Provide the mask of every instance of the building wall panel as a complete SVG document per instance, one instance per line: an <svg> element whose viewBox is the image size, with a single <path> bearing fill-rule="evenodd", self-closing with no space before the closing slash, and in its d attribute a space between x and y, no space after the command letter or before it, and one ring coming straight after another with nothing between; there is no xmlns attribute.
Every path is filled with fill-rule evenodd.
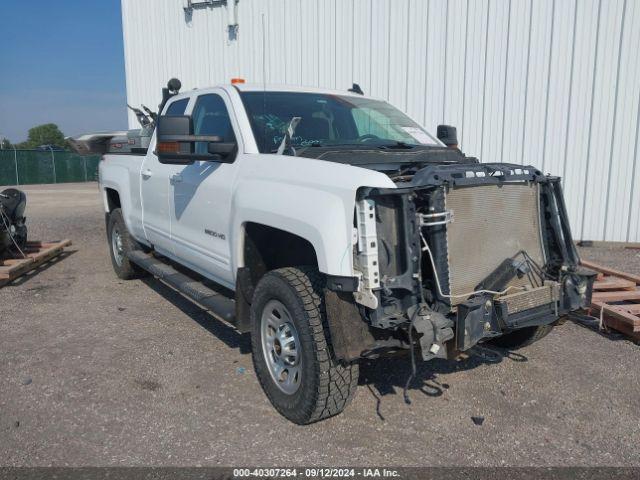
<svg viewBox="0 0 640 480"><path fill-rule="evenodd" d="M239 29L236 37L229 35L227 6L196 9L189 15L183 10L187 0L122 0L122 9L128 103L157 106L161 88L172 75L181 79L185 89L214 85L240 75L251 82L283 83L346 89L355 81L369 94L387 99L434 132L438 123L457 125L463 151L482 160L533 164L545 172L562 176L572 228L576 238L617 241L640 241L640 77L640 1L623 0L239 0L237 7ZM129 115L130 126L136 127L135 116Z"/></svg>
<svg viewBox="0 0 640 480"><path fill-rule="evenodd" d="M511 0L509 4L510 8L508 27L509 33L505 47L504 45L506 67L503 96L503 105L504 125L500 141L501 161L513 163L522 163L523 130L525 126L525 113L528 63L530 46L530 37L533 0ZM491 76L486 78L491 82Z"/></svg>

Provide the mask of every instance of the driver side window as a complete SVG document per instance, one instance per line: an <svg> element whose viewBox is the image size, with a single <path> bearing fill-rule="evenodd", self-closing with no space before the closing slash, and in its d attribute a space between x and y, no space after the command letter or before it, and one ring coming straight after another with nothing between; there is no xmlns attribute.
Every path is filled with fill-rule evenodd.
<svg viewBox="0 0 640 480"><path fill-rule="evenodd" d="M199 96L193 110L192 115L195 135L209 135L221 137L222 142L228 142L235 143L236 139L226 106L222 98L216 94L208 94ZM207 142L195 142L195 153L207 153Z"/></svg>

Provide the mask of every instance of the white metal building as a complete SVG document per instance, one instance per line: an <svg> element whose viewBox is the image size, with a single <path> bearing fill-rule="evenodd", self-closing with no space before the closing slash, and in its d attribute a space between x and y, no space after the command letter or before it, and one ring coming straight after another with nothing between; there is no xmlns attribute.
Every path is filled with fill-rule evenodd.
<svg viewBox="0 0 640 480"><path fill-rule="evenodd" d="M532 164L544 171L563 176L566 199L575 239L640 242L640 0L239 0L235 1L192 0L193 11L188 0L122 0L128 102L133 105L158 105L161 88L172 75L181 79L184 89L227 83L231 77L243 77L249 82L283 83L346 89L358 82L367 94L388 99L433 132L441 122L457 126L463 152L483 160ZM133 115L128 118L132 128L137 124Z"/></svg>

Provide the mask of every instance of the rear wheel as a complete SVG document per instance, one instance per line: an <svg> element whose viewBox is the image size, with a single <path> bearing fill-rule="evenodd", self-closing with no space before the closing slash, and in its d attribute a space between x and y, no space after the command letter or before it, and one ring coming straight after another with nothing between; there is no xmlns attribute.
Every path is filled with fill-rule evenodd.
<svg viewBox="0 0 640 480"><path fill-rule="evenodd" d="M358 363L343 364L335 359L329 346L323 291L324 277L316 269L308 267L278 269L266 274L257 285L251 308L253 361L257 376L266 395L277 410L288 419L297 424L308 424L340 413L351 401L356 391L358 378Z"/></svg>
<svg viewBox="0 0 640 480"><path fill-rule="evenodd" d="M122 215L121 208L116 208L109 215L107 230L107 234L112 264L115 272L119 278L127 280L144 276L147 273L129 260L127 254L130 252L141 249L140 244L129 234Z"/></svg>
<svg viewBox="0 0 640 480"><path fill-rule="evenodd" d="M510 349L518 349L530 345L546 336L554 327L551 325L543 325L539 326L535 326L522 328L491 340L491 343L499 347Z"/></svg>

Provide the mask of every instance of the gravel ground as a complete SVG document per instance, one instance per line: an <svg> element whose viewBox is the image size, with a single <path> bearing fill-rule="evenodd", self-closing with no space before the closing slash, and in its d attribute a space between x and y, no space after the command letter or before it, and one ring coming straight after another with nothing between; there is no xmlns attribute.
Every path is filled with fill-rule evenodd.
<svg viewBox="0 0 640 480"><path fill-rule="evenodd" d="M30 238L45 239L71 238L74 243L69 256L0 290L0 466L163 465L376 465L402 466L463 465L467 466L640 465L640 347L624 339L602 335L568 321L542 341L493 363L478 357L457 363L435 362L422 365L410 391L411 405L405 405L401 391L409 373L408 357L362 364L358 395L343 415L306 427L292 425L274 411L260 388L251 365L248 340L155 280L120 282L112 272L104 232L104 220L96 184L27 186ZM640 272L640 251L598 247L580 249L583 256L630 271ZM473 423L471 416L485 417L481 426Z"/></svg>

